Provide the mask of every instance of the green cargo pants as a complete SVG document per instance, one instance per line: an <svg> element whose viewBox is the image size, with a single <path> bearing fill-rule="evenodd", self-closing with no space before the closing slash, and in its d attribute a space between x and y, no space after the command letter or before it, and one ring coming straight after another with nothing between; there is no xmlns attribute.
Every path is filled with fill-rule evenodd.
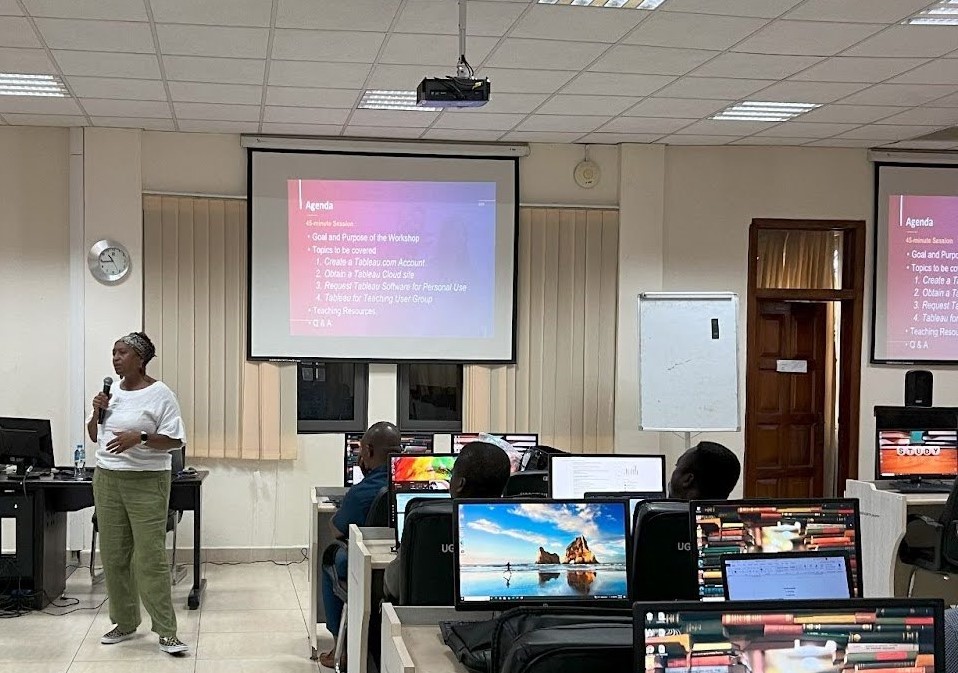
<svg viewBox="0 0 958 673"><path fill-rule="evenodd" d="M166 527L171 479L170 471L127 471L105 470L97 467L93 480L94 498L99 531L100 549L109 601L110 619L123 630L133 630L141 624L140 599L152 619L152 630L162 637L175 636L177 631L176 618L172 602L170 576L166 550Z"/></svg>

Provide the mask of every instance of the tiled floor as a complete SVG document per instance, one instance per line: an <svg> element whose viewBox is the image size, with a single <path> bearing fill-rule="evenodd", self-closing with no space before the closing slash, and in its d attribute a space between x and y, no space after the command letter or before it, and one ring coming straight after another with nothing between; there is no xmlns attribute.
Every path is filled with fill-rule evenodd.
<svg viewBox="0 0 958 673"><path fill-rule="evenodd" d="M149 631L149 617L144 611L138 637L119 644L103 647L98 638L111 629L108 602L95 609L106 597L103 583L92 587L87 569L77 570L68 580L65 596L81 600L77 607L90 608L58 616L49 613L66 612L69 608L47 607L47 613L30 613L18 618L0 620L0 673L137 673L318 673L324 670L309 659L307 565L277 566L267 562L234 566L206 566L207 589L202 607L194 612L185 607L192 579L189 575L173 589L180 638L191 647L188 657L175 657L159 652L156 635ZM329 649L332 641L328 634L320 649Z"/></svg>

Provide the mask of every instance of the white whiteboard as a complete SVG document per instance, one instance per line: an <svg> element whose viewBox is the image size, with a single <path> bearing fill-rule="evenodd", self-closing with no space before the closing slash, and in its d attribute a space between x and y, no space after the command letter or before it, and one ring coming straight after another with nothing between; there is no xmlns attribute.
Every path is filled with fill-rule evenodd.
<svg viewBox="0 0 958 673"><path fill-rule="evenodd" d="M638 297L640 384L640 429L667 431L738 431L740 427L739 413L738 318L738 296L733 293L663 293L644 293Z"/></svg>

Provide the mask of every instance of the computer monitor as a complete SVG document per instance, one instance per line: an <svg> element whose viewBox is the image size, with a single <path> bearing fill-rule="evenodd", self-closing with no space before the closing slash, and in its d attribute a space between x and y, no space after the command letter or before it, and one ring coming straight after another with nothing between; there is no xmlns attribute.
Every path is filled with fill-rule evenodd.
<svg viewBox="0 0 958 673"><path fill-rule="evenodd" d="M726 599L735 601L758 600L787 600L848 599L853 597L851 566L848 555L840 552L821 554L805 552L785 552L776 554L741 554L722 556L722 572Z"/></svg>
<svg viewBox="0 0 958 673"><path fill-rule="evenodd" d="M731 602L723 604L692 602L653 603L639 602L634 605L635 672L642 673L723 671L729 673L850 673L854 671L916 671L939 673L945 671L944 606L942 600L881 598L844 600Z"/></svg>
<svg viewBox="0 0 958 673"><path fill-rule="evenodd" d="M722 557L734 554L768 554L782 552L803 551L821 555L845 551L849 556L853 579L854 596L862 596L860 522L858 501L854 499L751 499L732 501L694 501L690 502L691 522L691 538L700 600L721 601L725 599L722 577Z"/></svg>
<svg viewBox="0 0 958 673"><path fill-rule="evenodd" d="M410 492L396 493L396 507L395 532L395 537L397 548L401 542L404 528L407 507L410 501L417 498L440 499L447 499L451 497L448 491L441 492L431 491L414 491Z"/></svg>
<svg viewBox="0 0 958 673"><path fill-rule="evenodd" d="M626 502L576 499L548 501L521 498L506 500L458 500L454 502L454 567L455 603L457 609L494 610L523 605L597 605L620 607L629 605L628 515Z"/></svg>
<svg viewBox="0 0 958 673"><path fill-rule="evenodd" d="M388 480L390 507L389 525L397 529L396 540L398 544L401 539L399 532L399 518L405 516L405 506L412 497L426 497L438 493L448 494L452 472L457 456L447 455L400 455L390 456ZM408 498L403 498L402 495L412 495Z"/></svg>
<svg viewBox="0 0 958 673"><path fill-rule="evenodd" d="M580 455L555 455L550 457L550 496L557 499L582 498L586 492L626 492L631 491L656 494L656 497L664 497L666 484L665 459L662 455Z"/></svg>
<svg viewBox="0 0 958 673"><path fill-rule="evenodd" d="M482 433L505 441L515 449L515 454L510 455L512 474L525 469L525 457L528 450L538 445L538 434L508 433ZM463 447L472 442L480 441L480 433L472 433L468 434L453 434L452 439L452 454L459 454Z"/></svg>
<svg viewBox="0 0 958 673"><path fill-rule="evenodd" d="M351 486L362 481L363 475L358 463L360 448L360 442L364 433L347 433L345 437L344 450L344 486ZM432 454L434 436L429 434L403 433L401 437L401 445L403 454Z"/></svg>
<svg viewBox="0 0 958 673"><path fill-rule="evenodd" d="M901 428L876 430L877 449L876 480L898 479L917 481L924 479L958 478L958 429L926 429Z"/></svg>
<svg viewBox="0 0 958 673"><path fill-rule="evenodd" d="M0 463L16 465L16 474L23 477L29 468L48 470L54 467L51 425L49 419L8 418L0 418Z"/></svg>
<svg viewBox="0 0 958 673"><path fill-rule="evenodd" d="M597 492L591 491L584 494L584 499L621 500L625 500L629 502L629 518L630 522L634 520L635 511L639 503L651 499L657 499L662 497L660 492L635 492L631 491L625 492Z"/></svg>

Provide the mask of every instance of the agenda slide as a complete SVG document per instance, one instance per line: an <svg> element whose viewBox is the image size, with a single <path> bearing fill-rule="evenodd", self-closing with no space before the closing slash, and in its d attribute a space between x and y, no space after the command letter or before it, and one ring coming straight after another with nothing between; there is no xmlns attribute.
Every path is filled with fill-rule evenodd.
<svg viewBox="0 0 958 673"><path fill-rule="evenodd" d="M324 153L273 152L251 151L249 282L249 356L253 359L333 359L395 361L509 362L514 360L517 166L515 160Z"/></svg>
<svg viewBox="0 0 958 673"><path fill-rule="evenodd" d="M947 183L958 178L958 170L946 168L927 169L899 167L897 176L902 184L883 185L897 188L880 195L878 250L879 254L876 270L874 356L878 360L908 362L958 361L958 184L951 186Z"/></svg>

